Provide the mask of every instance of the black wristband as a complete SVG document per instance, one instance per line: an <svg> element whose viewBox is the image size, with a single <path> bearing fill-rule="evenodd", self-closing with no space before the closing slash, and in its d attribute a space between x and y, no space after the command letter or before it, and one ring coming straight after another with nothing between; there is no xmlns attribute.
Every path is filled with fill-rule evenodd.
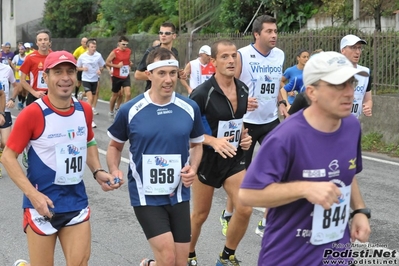
<svg viewBox="0 0 399 266"><path fill-rule="evenodd" d="M15 99L13 98L9 98L9 100L13 101L15 104Z"/></svg>
<svg viewBox="0 0 399 266"><path fill-rule="evenodd" d="M108 173L105 169L101 168L96 169L93 173L93 178L96 179L96 174L99 172L104 172Z"/></svg>

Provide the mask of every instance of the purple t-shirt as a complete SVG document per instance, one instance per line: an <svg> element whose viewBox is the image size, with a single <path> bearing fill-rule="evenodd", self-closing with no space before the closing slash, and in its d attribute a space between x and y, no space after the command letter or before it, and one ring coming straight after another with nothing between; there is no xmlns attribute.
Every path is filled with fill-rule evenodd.
<svg viewBox="0 0 399 266"><path fill-rule="evenodd" d="M359 122L355 117L351 115L343 119L340 128L332 133L323 133L311 127L305 119L302 110L287 119L271 132L262 143L258 152L247 171L241 187L248 189L262 189L272 183L276 183L296 181L329 181L334 183L339 187L345 187L351 185L354 176L362 170L361 146L360 144L361 130ZM264 234L258 264L259 266L272 265L286 266L299 265L323 265L323 254L327 249L340 250L348 249L350 238L349 229L347 225L343 238L335 242L319 245L314 245L310 243L314 205L305 199L301 199L286 205L269 209L267 217L267 224Z"/></svg>
<svg viewBox="0 0 399 266"><path fill-rule="evenodd" d="M14 56L14 54L15 53L11 52L6 53L2 51L1 54L1 63L8 65L9 65L9 63L8 59L12 60Z"/></svg>

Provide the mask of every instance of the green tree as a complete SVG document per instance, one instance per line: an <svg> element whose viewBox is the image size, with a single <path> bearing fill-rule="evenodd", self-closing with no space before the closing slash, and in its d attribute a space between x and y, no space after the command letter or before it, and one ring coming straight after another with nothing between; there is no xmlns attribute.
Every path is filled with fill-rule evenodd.
<svg viewBox="0 0 399 266"><path fill-rule="evenodd" d="M97 0L47 0L45 3L45 7L43 16L42 25L51 31L53 37L62 38L71 38L78 36L84 26L91 23L96 20L97 12Z"/></svg>
<svg viewBox="0 0 399 266"><path fill-rule="evenodd" d="M113 34L122 34L126 33L127 29L127 24L132 25L136 23L138 25L137 29L141 29L139 25L143 20L145 18L152 15L158 15L162 10L159 4L159 1L135 0L102 0L100 9L103 16L103 19L109 23L109 26L112 30Z"/></svg>
<svg viewBox="0 0 399 266"><path fill-rule="evenodd" d="M390 0L361 0L360 3L362 10L366 11L367 15L369 15L373 17L375 22L375 29L379 31L381 31L381 18L383 14L387 15L391 15L394 10L398 9L398 1L394 1Z"/></svg>

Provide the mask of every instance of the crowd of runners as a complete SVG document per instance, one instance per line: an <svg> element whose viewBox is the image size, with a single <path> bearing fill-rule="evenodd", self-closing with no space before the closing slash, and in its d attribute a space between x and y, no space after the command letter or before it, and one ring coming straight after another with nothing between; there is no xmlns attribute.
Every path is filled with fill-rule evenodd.
<svg viewBox="0 0 399 266"><path fill-rule="evenodd" d="M239 243L245 236L253 207L266 208L264 217L253 230L263 238L257 265L322 265L324 250L345 251L351 241L367 242L370 232L370 212L362 198L356 176L362 169L359 117L372 115L371 77L369 68L358 65L365 41L354 35L342 36L339 52L301 49L297 55L297 64L284 71L285 53L277 47L278 32L275 18L263 14L255 19L252 26L253 42L240 49L230 40L222 39L199 49L197 58L183 66L179 65L178 52L172 45L177 36L175 26L169 22L162 23L159 30L159 41L148 48L134 74L134 79L147 81L145 92L131 99L131 50L128 38L122 35L106 59L97 51L97 39L81 38L81 45L73 52L51 50L51 33L46 30L38 31L35 39L37 50L29 43L18 43L18 49L11 55L9 42L3 45L0 67L0 104L1 162L10 177L23 193L23 229L26 234L30 260L17 260L13 266L49 266L54 264L54 246L60 240L67 265L88 265L91 251L90 209L82 175L87 166L103 191L111 191L128 184L131 205L152 250L151 258L136 258L141 266L189 266L202 265L201 258L209 255L196 253L196 245L201 239L201 229L210 212L214 190L223 187L228 196L225 209L220 211L221 233L226 236L224 245L214 256L216 266L233 265L247 265L239 260ZM101 165L94 133L97 101L99 97L99 81L102 71L110 71L112 83L108 115L114 119L108 129L109 143L106 156L107 168ZM130 162L127 169L120 168L122 151L127 141ZM15 104L20 111L13 127L10 110ZM175 93L178 81L186 88L188 97ZM22 154L22 167L17 159ZM352 258L345 258L350 266Z"/></svg>

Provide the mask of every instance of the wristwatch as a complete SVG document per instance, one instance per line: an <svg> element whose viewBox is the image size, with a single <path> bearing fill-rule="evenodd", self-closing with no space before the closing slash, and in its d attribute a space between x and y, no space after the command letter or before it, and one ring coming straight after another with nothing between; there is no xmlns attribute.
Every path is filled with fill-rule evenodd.
<svg viewBox="0 0 399 266"><path fill-rule="evenodd" d="M99 172L103 172L108 173L105 169L101 168L96 169L93 173L93 178L96 179L96 174Z"/></svg>
<svg viewBox="0 0 399 266"><path fill-rule="evenodd" d="M282 100L278 102L278 107L280 104L284 104L285 106L286 107L287 107L287 103L286 100Z"/></svg>
<svg viewBox="0 0 399 266"><path fill-rule="evenodd" d="M371 217L371 210L368 208L361 208L363 209L358 209L353 211L350 216L351 220L354 216L355 215L359 213L366 215L366 216L369 220Z"/></svg>
<svg viewBox="0 0 399 266"><path fill-rule="evenodd" d="M15 99L13 98L9 98L9 100L13 101L15 104Z"/></svg>

